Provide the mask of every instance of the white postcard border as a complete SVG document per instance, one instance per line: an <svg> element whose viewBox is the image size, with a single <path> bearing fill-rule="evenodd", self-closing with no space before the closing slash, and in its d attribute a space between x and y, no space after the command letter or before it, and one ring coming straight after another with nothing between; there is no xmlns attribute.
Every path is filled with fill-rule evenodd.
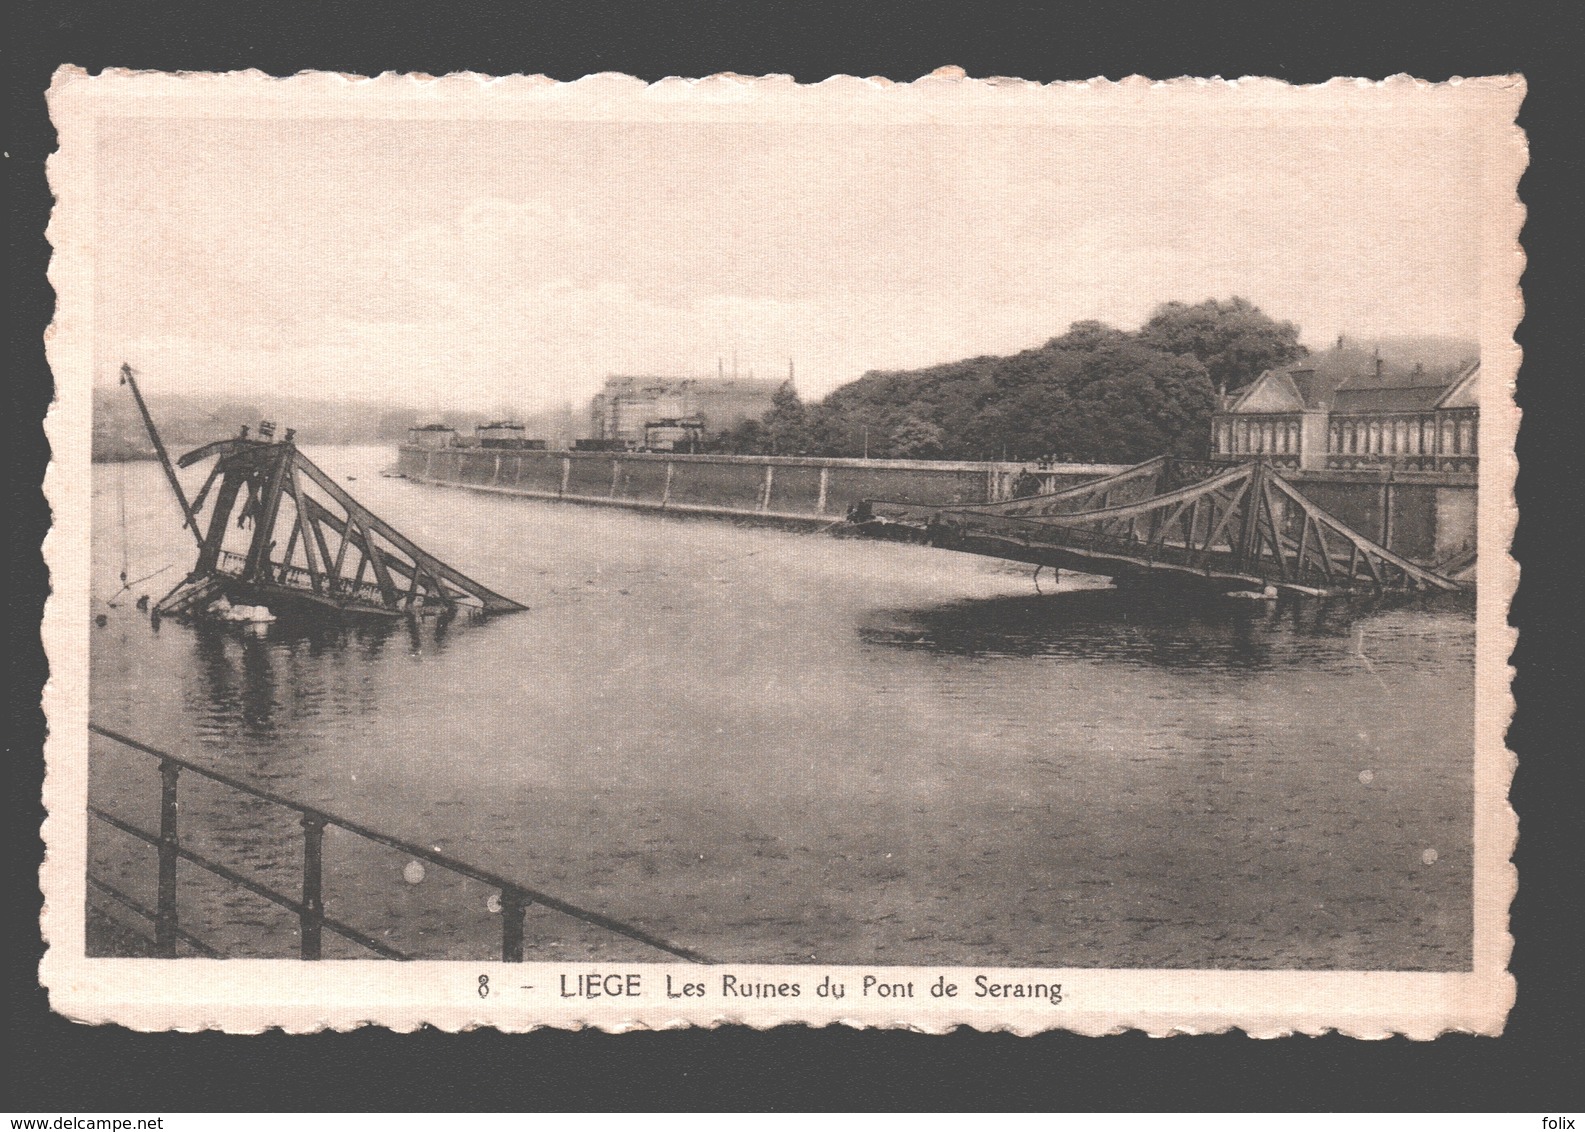
<svg viewBox="0 0 1585 1132"><path fill-rule="evenodd" d="M258 73L178 75L108 71L96 77L66 66L48 92L61 143L48 168L57 203L49 228L57 312L46 338L58 395L45 424L54 457L44 484L55 522L43 545L52 585L42 627L51 672L43 697L47 717L42 928L48 948L39 971L55 1011L86 1023L114 1022L139 1030L312 1031L374 1024L400 1029L591 1027L613 1030L741 1023L761 1027L791 1022L896 1027L939 1033L960 1025L1026 1034L1057 1028L1096 1035L1135 1028L1158 1034L1243 1030L1256 1036L1337 1031L1360 1037L1500 1032L1514 996L1507 913L1518 884L1511 857L1519 826L1506 798L1515 763L1503 740L1512 714L1509 658L1517 636L1506 620L1519 569L1507 552L1515 526L1517 325L1522 314L1519 180L1528 155L1514 119L1526 87L1518 75L1427 84L1404 76L1293 87L1270 79L1091 82L1042 85L1012 80L970 80L950 68L909 84L842 76L804 87L785 77L670 79L649 86L626 76L599 75L566 84L539 77L303 75L275 80ZM938 968L643 964L88 959L84 951L88 691L90 396L93 364L96 122L103 116L499 117L567 120L812 121L1035 121L1056 113L1103 116L1188 98L1292 113L1359 114L1386 100L1416 100L1474 116L1484 137L1479 542L1481 579L1477 595L1474 965L1469 973ZM800 986L797 998L668 997L667 985L702 982L716 992L727 974L744 983ZM564 976L638 974L638 996L563 997ZM977 976L991 984L1061 984L1061 1000L975 996ZM865 976L916 988L908 1000L859 994ZM827 978L849 984L841 1001L815 994ZM938 981L959 987L955 996L929 994ZM488 975L494 994L480 997L479 975Z"/></svg>

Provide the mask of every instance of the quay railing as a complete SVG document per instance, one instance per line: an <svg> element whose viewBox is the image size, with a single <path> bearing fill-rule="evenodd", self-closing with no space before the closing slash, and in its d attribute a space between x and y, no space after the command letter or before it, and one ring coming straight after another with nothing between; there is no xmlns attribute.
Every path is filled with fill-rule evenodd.
<svg viewBox="0 0 1585 1132"><path fill-rule="evenodd" d="M1472 454L1403 454L1349 453L1327 452L1325 460L1326 470L1381 472L1395 471L1477 473L1479 468L1479 457Z"/></svg>
<svg viewBox="0 0 1585 1132"><path fill-rule="evenodd" d="M323 933L327 930L384 958L402 961L415 958L327 914L324 902L324 831L332 826L370 842L396 850L497 890L500 905L502 962L524 961L524 914L535 904L687 961L707 964L712 961L695 951L618 920L581 907L437 851L385 833L317 807L307 806L90 722L89 731L128 749L158 760L161 783L160 824L156 834L90 803L89 816L157 849L158 870L156 907L152 909L90 871L88 885L155 925L155 950L161 957L176 957L179 942L208 957L220 957L219 951L180 925L177 898L177 864L183 860L299 916L300 956L303 960L321 960ZM302 828L302 882L298 894L285 893L200 854L182 842L179 824L179 783L184 770L252 798L295 813Z"/></svg>

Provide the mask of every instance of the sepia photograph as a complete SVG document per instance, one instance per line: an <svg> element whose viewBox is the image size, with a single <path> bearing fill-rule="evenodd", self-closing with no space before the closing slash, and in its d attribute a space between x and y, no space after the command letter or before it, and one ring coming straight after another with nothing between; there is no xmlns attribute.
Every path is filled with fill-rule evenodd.
<svg viewBox="0 0 1585 1132"><path fill-rule="evenodd" d="M857 80L676 82L132 75L57 75L54 371L50 643L50 746L47 982L60 1010L142 1026L709 1024L720 1019L1036 1029L1500 1030L1509 1001L1508 697L1518 205L1521 82L987 84L948 69L908 86Z"/></svg>

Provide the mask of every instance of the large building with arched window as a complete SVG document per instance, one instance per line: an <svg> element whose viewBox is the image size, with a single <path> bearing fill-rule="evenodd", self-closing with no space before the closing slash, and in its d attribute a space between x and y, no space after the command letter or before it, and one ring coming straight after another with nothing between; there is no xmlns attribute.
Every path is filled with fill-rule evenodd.
<svg viewBox="0 0 1585 1132"><path fill-rule="evenodd" d="M1335 346L1280 369L1267 371L1248 387L1226 398L1212 419L1212 453L1217 457L1264 456L1280 466L1306 470L1381 470L1473 473L1478 468L1478 395L1479 361L1473 348L1450 352L1449 344L1364 346L1339 338Z"/></svg>

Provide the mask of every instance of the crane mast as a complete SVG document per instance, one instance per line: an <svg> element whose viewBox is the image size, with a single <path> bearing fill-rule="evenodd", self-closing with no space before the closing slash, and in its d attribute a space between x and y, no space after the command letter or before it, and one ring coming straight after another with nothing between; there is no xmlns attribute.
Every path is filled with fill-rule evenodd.
<svg viewBox="0 0 1585 1132"><path fill-rule="evenodd" d="M128 363L123 363L120 373L121 382L130 388L143 422L164 472L166 478L182 510L184 526L190 530L199 546L204 543L192 507L185 494L166 449L159 435L136 382L135 373Z"/></svg>

